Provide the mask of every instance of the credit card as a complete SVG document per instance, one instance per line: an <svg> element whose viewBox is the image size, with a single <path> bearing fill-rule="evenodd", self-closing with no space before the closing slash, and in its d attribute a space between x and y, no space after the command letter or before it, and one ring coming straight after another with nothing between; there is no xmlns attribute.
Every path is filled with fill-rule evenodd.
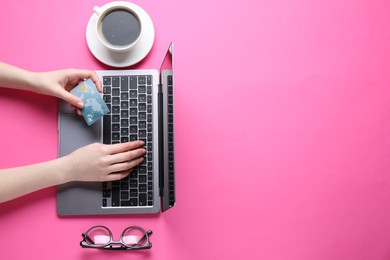
<svg viewBox="0 0 390 260"><path fill-rule="evenodd" d="M91 125L100 119L101 117L109 112L109 109L101 96L92 80L89 78L84 81L80 83L74 88L69 92L79 97L83 102L84 106L81 110L83 116L87 124Z"/></svg>

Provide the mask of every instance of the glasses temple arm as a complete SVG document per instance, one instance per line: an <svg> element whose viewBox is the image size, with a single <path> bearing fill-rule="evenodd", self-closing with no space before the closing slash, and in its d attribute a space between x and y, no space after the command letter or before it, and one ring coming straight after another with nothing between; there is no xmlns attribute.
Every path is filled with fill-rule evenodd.
<svg viewBox="0 0 390 260"><path fill-rule="evenodd" d="M94 244L95 244L94 241L86 234L84 233L82 234L83 236L89 243Z"/></svg>

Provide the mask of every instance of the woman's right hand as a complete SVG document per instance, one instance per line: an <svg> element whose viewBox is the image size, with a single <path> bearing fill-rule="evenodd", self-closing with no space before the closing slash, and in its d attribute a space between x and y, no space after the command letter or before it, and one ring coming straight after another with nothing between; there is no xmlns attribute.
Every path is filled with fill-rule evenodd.
<svg viewBox="0 0 390 260"><path fill-rule="evenodd" d="M128 176L132 168L142 163L144 159L143 157L146 153L146 151L143 147L145 142L139 141L135 141L131 142L108 145L99 143L91 144L81 148L68 155L64 158L66 162L65 167L66 181L97 181L101 182L118 180Z"/></svg>

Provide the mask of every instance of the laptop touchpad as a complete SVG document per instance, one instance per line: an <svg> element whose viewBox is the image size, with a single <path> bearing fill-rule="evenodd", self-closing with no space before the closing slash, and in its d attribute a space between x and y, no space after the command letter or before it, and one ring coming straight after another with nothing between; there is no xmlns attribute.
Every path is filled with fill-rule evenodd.
<svg viewBox="0 0 390 260"><path fill-rule="evenodd" d="M59 116L59 157L64 156L83 146L96 142L101 142L101 120L90 126L87 125L83 119L83 118L74 113L61 113Z"/></svg>

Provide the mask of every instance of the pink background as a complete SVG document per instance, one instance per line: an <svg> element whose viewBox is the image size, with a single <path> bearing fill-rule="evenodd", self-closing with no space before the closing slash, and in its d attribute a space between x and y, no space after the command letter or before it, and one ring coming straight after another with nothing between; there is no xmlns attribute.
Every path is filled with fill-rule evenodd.
<svg viewBox="0 0 390 260"><path fill-rule="evenodd" d="M61 218L56 215L55 187L0 205L0 259L106 259L112 255L116 259L331 259L390 259L390 29L389 0L335 0L321 1L303 0L211 1L207 0L185 1L178 0L150 1L135 0L152 16L156 31L154 47L146 59L132 68L158 68L170 41L175 43L176 86L175 91L177 206L166 213L150 216L118 216ZM73 0L61 1L41 0L2 0L0 8L0 60L34 71L44 71L71 67L94 69L107 69L92 56L86 45L85 30L94 5L104 5L108 0ZM29 93L0 89L0 168L19 166L54 159L57 155L57 120L56 99ZM81 232L98 223L112 228L116 238L127 225L139 225L155 232L152 236L153 248L145 252L107 252L80 248Z"/></svg>

